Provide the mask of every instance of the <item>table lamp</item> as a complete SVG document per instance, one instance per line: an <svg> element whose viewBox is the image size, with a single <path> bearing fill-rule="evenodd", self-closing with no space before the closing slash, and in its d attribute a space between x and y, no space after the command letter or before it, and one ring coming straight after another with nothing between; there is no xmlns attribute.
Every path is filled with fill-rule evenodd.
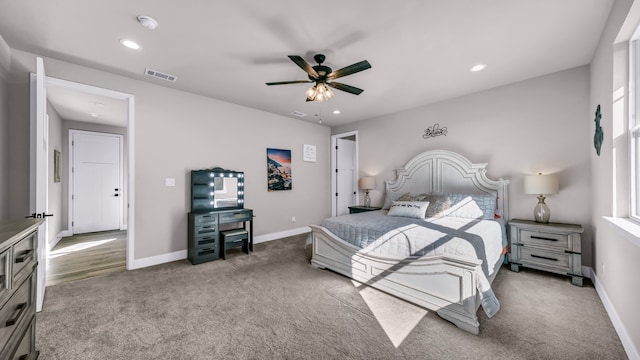
<svg viewBox="0 0 640 360"><path fill-rule="evenodd" d="M540 173L537 175L529 175L524 177L524 188L525 194L529 194L538 195L538 202L534 209L534 218L537 223L548 223L550 216L550 210L544 201L546 197L543 195L557 194L559 190L559 180L557 175L543 175Z"/></svg>
<svg viewBox="0 0 640 360"><path fill-rule="evenodd" d="M371 200L369 194L369 190L373 189L375 186L375 181L373 177L366 176L359 179L359 188L366 191L365 192L364 205L366 207L370 207L371 205Z"/></svg>

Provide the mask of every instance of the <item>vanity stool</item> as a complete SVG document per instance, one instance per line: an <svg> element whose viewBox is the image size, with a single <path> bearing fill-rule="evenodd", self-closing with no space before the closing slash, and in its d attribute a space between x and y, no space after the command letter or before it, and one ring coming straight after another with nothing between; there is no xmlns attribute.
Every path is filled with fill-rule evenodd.
<svg viewBox="0 0 640 360"><path fill-rule="evenodd" d="M242 246L242 251L247 254L249 254L249 232L245 229L240 228L236 229L222 231L220 232L221 236L221 249L220 253L223 259L226 259L226 249L234 248Z"/></svg>

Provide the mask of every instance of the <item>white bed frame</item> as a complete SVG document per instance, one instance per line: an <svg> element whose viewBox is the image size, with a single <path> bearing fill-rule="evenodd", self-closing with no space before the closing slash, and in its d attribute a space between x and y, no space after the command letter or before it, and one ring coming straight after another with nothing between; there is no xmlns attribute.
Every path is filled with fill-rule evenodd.
<svg viewBox="0 0 640 360"><path fill-rule="evenodd" d="M482 271L481 266L482 260L449 255L400 258L381 257L363 253L360 249L344 241L323 227L311 224L312 234L312 265L317 268L328 269L423 307L436 311L439 316L453 323L458 327L474 334L479 333L479 323L476 314L481 301L476 284L478 274ZM496 213L508 220L508 179L490 180L486 175L486 164L474 164L459 154L443 150L435 150L425 152L414 157L402 168L396 170L397 178L392 181L386 181L387 204L409 191L414 195L425 193L462 193L473 194L494 193L498 197ZM496 265L492 276L489 280L491 283L503 261L499 261Z"/></svg>

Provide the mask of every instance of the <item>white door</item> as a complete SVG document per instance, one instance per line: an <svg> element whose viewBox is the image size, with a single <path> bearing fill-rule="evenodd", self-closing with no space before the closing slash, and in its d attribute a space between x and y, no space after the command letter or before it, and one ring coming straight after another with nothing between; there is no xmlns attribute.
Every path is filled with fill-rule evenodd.
<svg viewBox="0 0 640 360"><path fill-rule="evenodd" d="M38 227L38 267L37 272L36 311L42 311L46 282L46 262L48 247L48 217L46 217L48 204L48 121L46 114L46 96L44 64L42 58L36 57L36 73L31 75L30 90L31 94L30 137L30 211L34 217L44 217L45 221Z"/></svg>
<svg viewBox="0 0 640 360"><path fill-rule="evenodd" d="M336 216L347 214L349 213L348 206L356 205L357 201L356 175L355 152L355 141L344 139L337 139L336 142L336 202Z"/></svg>
<svg viewBox="0 0 640 360"><path fill-rule="evenodd" d="M73 234L119 229L120 225L122 189L120 181L121 137L117 135L85 132L72 132L72 167Z"/></svg>

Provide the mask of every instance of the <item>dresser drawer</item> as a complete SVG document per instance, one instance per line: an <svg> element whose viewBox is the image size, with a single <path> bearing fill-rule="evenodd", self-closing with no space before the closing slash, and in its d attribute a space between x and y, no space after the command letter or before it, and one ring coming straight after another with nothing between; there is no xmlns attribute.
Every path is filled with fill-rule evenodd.
<svg viewBox="0 0 640 360"><path fill-rule="evenodd" d="M38 353L35 349L35 317L33 317L28 327L24 333L22 338L11 360L33 360L38 357Z"/></svg>
<svg viewBox="0 0 640 360"><path fill-rule="evenodd" d="M252 211L243 211L239 212L219 213L219 223L224 223L239 222L248 221L252 219Z"/></svg>
<svg viewBox="0 0 640 360"><path fill-rule="evenodd" d="M198 226L194 227L193 234L194 238L199 238L217 236L217 225L213 224L209 224L211 225L206 225Z"/></svg>
<svg viewBox="0 0 640 360"><path fill-rule="evenodd" d="M16 243L13 248L13 281L16 281L26 273L31 273L32 269L32 263L37 261L36 247L37 245L37 237L35 232Z"/></svg>
<svg viewBox="0 0 640 360"><path fill-rule="evenodd" d="M193 215L193 222L194 226L204 225L217 224L218 222L218 215L216 214L210 214L206 213L204 214L197 214Z"/></svg>
<svg viewBox="0 0 640 360"><path fill-rule="evenodd" d="M520 243L527 245L541 246L546 247L550 247L556 249L562 249L560 250L570 249L569 238L569 234L563 234L538 231L520 230Z"/></svg>
<svg viewBox="0 0 640 360"><path fill-rule="evenodd" d="M207 236L195 237L194 240L194 245L196 248L209 247L217 247L218 241L218 236L216 235L210 235L212 236Z"/></svg>
<svg viewBox="0 0 640 360"><path fill-rule="evenodd" d="M569 271L570 265L571 254L545 250L538 248L520 247L520 262L524 265L529 265L537 268L550 270L551 271L565 273Z"/></svg>
<svg viewBox="0 0 640 360"><path fill-rule="evenodd" d="M34 298L33 289L33 276L29 276L27 280L15 291L7 303L0 310L0 344L6 344L10 338L25 318L33 314L33 308L34 304L32 302ZM4 348L2 352L7 351Z"/></svg>

